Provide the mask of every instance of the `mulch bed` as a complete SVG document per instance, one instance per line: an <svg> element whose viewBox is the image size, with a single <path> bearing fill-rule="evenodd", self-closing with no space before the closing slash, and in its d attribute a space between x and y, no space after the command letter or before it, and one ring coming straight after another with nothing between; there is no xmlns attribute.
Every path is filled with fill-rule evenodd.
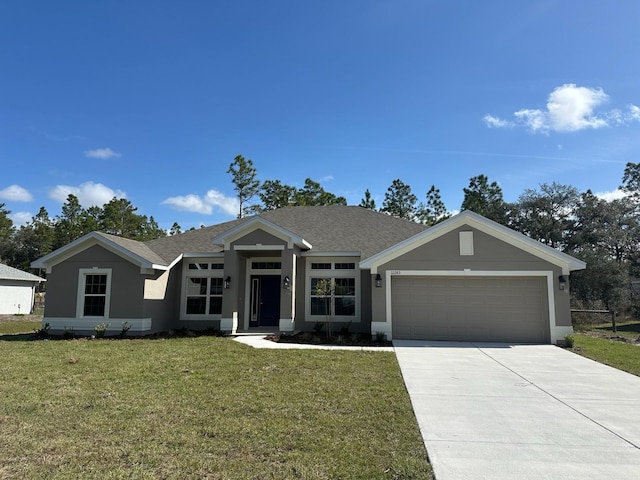
<svg viewBox="0 0 640 480"><path fill-rule="evenodd" d="M300 332L292 334L269 335L265 339L278 343L324 345L347 346L388 347L392 346L392 342L387 340L379 341L371 338L371 335L367 334L350 333L346 334L334 334L330 336L323 333Z"/></svg>

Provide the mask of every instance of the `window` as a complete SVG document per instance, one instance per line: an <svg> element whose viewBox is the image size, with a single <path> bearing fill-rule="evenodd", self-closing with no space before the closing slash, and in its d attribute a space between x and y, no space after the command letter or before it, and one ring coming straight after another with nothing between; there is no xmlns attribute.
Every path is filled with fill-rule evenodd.
<svg viewBox="0 0 640 480"><path fill-rule="evenodd" d="M217 315L221 314L222 308L223 279L215 277L187 277L186 308L185 314L190 315Z"/></svg>
<svg viewBox="0 0 640 480"><path fill-rule="evenodd" d="M252 262L251 268L254 270L277 270L281 269L281 262L274 262L266 261L262 262Z"/></svg>
<svg viewBox="0 0 640 480"><path fill-rule="evenodd" d="M220 316L222 311L224 264L219 261L214 261L205 259L193 258L183 266L183 285L181 301L181 319L185 320L190 319L210 319L214 316Z"/></svg>
<svg viewBox="0 0 640 480"><path fill-rule="evenodd" d="M207 263L189 263L188 265L188 269L191 270L207 270L210 268L215 270L219 270L224 268L224 264L220 263L215 263L211 264Z"/></svg>
<svg viewBox="0 0 640 480"><path fill-rule="evenodd" d="M310 267L314 270L330 270L331 268L331 263L312 263Z"/></svg>
<svg viewBox="0 0 640 480"><path fill-rule="evenodd" d="M351 317L356 315L356 302L355 298L356 290L356 279L349 277L327 278L311 277L310 305L311 315L318 315L325 316L330 315Z"/></svg>
<svg viewBox="0 0 640 480"><path fill-rule="evenodd" d="M111 269L80 269L79 273L77 305L76 312L76 317L109 317L110 298L111 274Z"/></svg>
<svg viewBox="0 0 640 480"><path fill-rule="evenodd" d="M326 321L329 315L336 322L360 322L360 278L361 274L358 268L359 258L354 256L345 256L325 257L315 256L306 260L306 280L305 321L310 322L321 322Z"/></svg>
<svg viewBox="0 0 640 480"><path fill-rule="evenodd" d="M344 269L348 269L352 270L355 269L355 264L354 262L346 263L340 263L336 262L335 265L335 269L337 270Z"/></svg>

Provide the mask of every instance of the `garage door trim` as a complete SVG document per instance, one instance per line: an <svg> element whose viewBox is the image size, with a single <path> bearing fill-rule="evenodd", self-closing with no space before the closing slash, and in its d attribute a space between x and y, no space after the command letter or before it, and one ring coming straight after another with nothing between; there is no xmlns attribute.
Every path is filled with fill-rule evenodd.
<svg viewBox="0 0 640 480"><path fill-rule="evenodd" d="M479 277L546 277L547 281L548 309L548 314L551 340L564 337L564 327L556 327L555 308L555 301L553 281L554 275L552 271L482 271L464 270L460 271L440 270L386 270L385 292L386 300L386 328L378 323L379 330L383 331L387 334L387 338L392 339L393 324L392 311L392 292L391 285L392 277L397 276L417 276L450 277L460 276ZM372 332L375 326L372 323Z"/></svg>

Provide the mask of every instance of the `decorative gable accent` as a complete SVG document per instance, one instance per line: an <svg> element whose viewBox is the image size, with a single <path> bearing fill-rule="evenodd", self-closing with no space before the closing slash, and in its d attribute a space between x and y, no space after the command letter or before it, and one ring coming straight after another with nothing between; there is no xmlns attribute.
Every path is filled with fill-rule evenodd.
<svg viewBox="0 0 640 480"><path fill-rule="evenodd" d="M233 242L254 231L260 229L286 242L289 249L293 248L294 245L304 250L309 250L313 247L311 244L298 235L263 218L259 216L256 216L247 221L237 225L224 233L212 239L212 244L223 246L224 250L230 250ZM267 246L259 246L262 248Z"/></svg>
<svg viewBox="0 0 640 480"><path fill-rule="evenodd" d="M473 231L460 231L459 234L459 238L460 256L470 256L474 255Z"/></svg>

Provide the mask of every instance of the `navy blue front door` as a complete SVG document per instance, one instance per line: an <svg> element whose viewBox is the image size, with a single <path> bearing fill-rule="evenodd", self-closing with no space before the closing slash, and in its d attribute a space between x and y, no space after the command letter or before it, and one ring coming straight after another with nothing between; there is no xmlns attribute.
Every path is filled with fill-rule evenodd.
<svg viewBox="0 0 640 480"><path fill-rule="evenodd" d="M251 277L251 307L250 326L255 327L271 327L279 325L280 309L280 275L255 275Z"/></svg>

